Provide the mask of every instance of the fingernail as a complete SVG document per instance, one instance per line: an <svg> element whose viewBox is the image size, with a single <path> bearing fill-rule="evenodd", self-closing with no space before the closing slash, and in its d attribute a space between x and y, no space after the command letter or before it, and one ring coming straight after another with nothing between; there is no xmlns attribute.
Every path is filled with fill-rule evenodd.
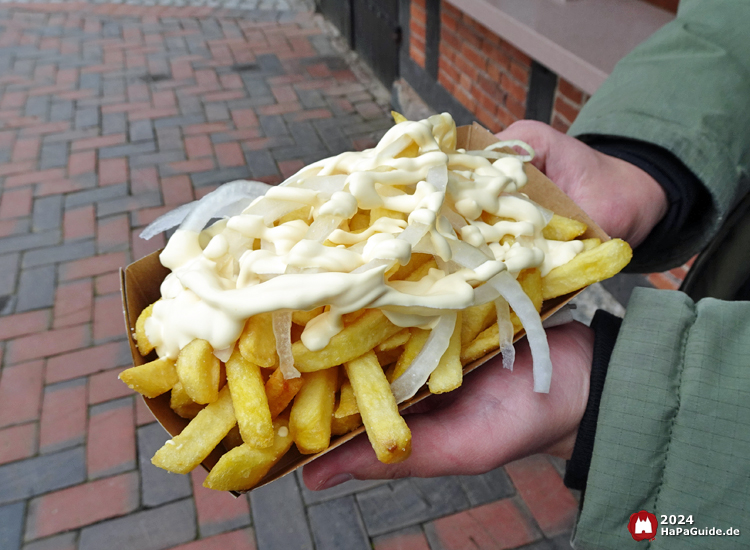
<svg viewBox="0 0 750 550"><path fill-rule="evenodd" d="M346 473L339 473L326 480L320 484L317 488L317 490L322 490L330 488L350 480L353 479L352 474Z"/></svg>

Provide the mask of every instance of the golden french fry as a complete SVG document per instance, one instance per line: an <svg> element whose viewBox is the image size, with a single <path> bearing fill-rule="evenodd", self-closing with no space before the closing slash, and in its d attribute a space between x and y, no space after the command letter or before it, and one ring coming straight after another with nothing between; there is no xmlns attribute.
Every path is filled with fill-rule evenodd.
<svg viewBox="0 0 750 550"><path fill-rule="evenodd" d="M396 363L399 358L403 352L403 347L399 347L386 351L375 351L379 362L383 367Z"/></svg>
<svg viewBox="0 0 750 550"><path fill-rule="evenodd" d="M358 358L344 364L355 394L358 407L370 441L378 459L384 463L396 463L405 460L411 453L411 432L401 416L387 380L374 352L370 351Z"/></svg>
<svg viewBox="0 0 750 550"><path fill-rule="evenodd" d="M332 417L331 430L332 435L342 435L350 432L362 425L362 419L360 414L358 413L340 418Z"/></svg>
<svg viewBox="0 0 750 550"><path fill-rule="evenodd" d="M369 218L370 220L369 212L361 209L359 209L357 213L349 220L349 231L354 232L359 232L368 229L369 225Z"/></svg>
<svg viewBox="0 0 750 550"><path fill-rule="evenodd" d="M390 322L380 310L374 309L369 310L352 324L346 327L340 332L332 337L328 345L319 351L309 351L300 340L292 345L295 366L301 372L311 372L336 366L360 356L402 329Z"/></svg>
<svg viewBox="0 0 750 550"><path fill-rule="evenodd" d="M403 221L407 221L407 217L405 213L395 211L381 207L376 207L369 211L370 218L369 223L371 227L379 218L386 217Z"/></svg>
<svg viewBox="0 0 750 550"><path fill-rule="evenodd" d="M229 388L225 387L220 393L218 399L204 408L185 428L181 433L165 443L156 453L152 459L154 465L174 473L188 473L205 459L227 434L236 422Z"/></svg>
<svg viewBox="0 0 750 550"><path fill-rule="evenodd" d="M205 406L194 402L184 389L182 383L178 381L172 389L170 399L170 406L172 410L182 418L191 419L195 417Z"/></svg>
<svg viewBox="0 0 750 550"><path fill-rule="evenodd" d="M521 270L517 279L525 292L533 302L537 312L541 312L543 300L542 283L542 279L540 270L535 268Z"/></svg>
<svg viewBox="0 0 750 550"><path fill-rule="evenodd" d="M265 385L265 389L272 418L275 418L284 411L303 385L303 377L284 379L283 374L280 369L276 369L267 380Z"/></svg>
<svg viewBox="0 0 750 550"><path fill-rule="evenodd" d="M430 254L420 253L412 253L410 261L406 265L400 266L396 272L390 277L390 280L404 280L416 270L429 261L433 259Z"/></svg>
<svg viewBox="0 0 750 550"><path fill-rule="evenodd" d="M584 245L584 249L582 250L586 251L601 245L601 239L597 238L590 238L586 239L582 239L581 241Z"/></svg>
<svg viewBox="0 0 750 550"><path fill-rule="evenodd" d="M448 392L453 390L461 386L463 377L462 372L462 366L460 358L461 350L462 320L461 315L457 316L456 325L449 341L448 347L441 358L439 364L431 374L428 381L428 386L431 393L436 394Z"/></svg>
<svg viewBox="0 0 750 550"><path fill-rule="evenodd" d="M276 350L276 342L273 329L272 313L262 313L249 318L239 339L239 349L245 359L263 368L270 368L278 363L278 358Z"/></svg>
<svg viewBox="0 0 750 550"><path fill-rule="evenodd" d="M145 357L147 355L155 348L148 339L145 330L145 322L152 314L154 304L151 304L143 310L136 321L135 328L135 333L136 345L141 355Z"/></svg>
<svg viewBox="0 0 750 550"><path fill-rule="evenodd" d="M550 271L542 280L543 290L543 296L545 300L564 295L613 276L623 269L628 263L632 257L632 250L626 242L620 239L613 239L596 247L578 254L569 262Z"/></svg>
<svg viewBox="0 0 750 550"><path fill-rule="evenodd" d="M292 315L292 322L298 325L306 326L308 322L319 315L324 312L324 307L320 306L309 311L294 311Z"/></svg>
<svg viewBox="0 0 750 550"><path fill-rule="evenodd" d="M543 237L550 240L563 241L569 241L583 234L587 229L587 225L580 221L554 214L548 225L543 228Z"/></svg>
<svg viewBox="0 0 750 550"><path fill-rule="evenodd" d="M287 419L279 418L273 422L274 436L272 444L265 448L259 449L246 444L240 445L225 453L209 473L204 482L204 486L211 489L229 491L229 490L240 491L248 490L255 486L281 458L289 449L293 441L287 423Z"/></svg>
<svg viewBox="0 0 750 550"><path fill-rule="evenodd" d="M260 367L244 359L240 351L235 349L226 364L227 380L232 397L235 415L243 441L253 447L264 448L271 445L274 437L272 420Z"/></svg>
<svg viewBox="0 0 750 550"><path fill-rule="evenodd" d="M487 303L469 307L461 312L462 331L461 336L462 347L466 346L474 340L480 332L484 330L494 322L496 318L496 314L494 302L487 302Z"/></svg>
<svg viewBox="0 0 750 550"><path fill-rule="evenodd" d="M313 454L324 450L329 446L331 433L331 420L333 412L338 374L338 368L330 368L302 374L304 382L299 392L295 397L290 414L289 428L292 433L292 437L299 451L304 454Z"/></svg>
<svg viewBox="0 0 750 550"><path fill-rule="evenodd" d="M195 339L179 352L176 364L176 368L179 379L190 398L197 403L206 404L214 402L218 397L221 368L219 359L214 356L212 347L206 340Z"/></svg>
<svg viewBox="0 0 750 550"><path fill-rule="evenodd" d="M143 365L132 367L120 373L119 378L122 381L130 388L149 398L154 398L170 390L178 382L178 378L174 361L167 358L152 361Z"/></svg>
<svg viewBox="0 0 750 550"><path fill-rule="evenodd" d="M391 115L393 119L395 124L398 124L402 122L408 121L408 119L398 112L393 110L391 110Z"/></svg>
<svg viewBox="0 0 750 550"><path fill-rule="evenodd" d="M350 381L346 380L341 384L339 402L334 414L334 418L342 418L356 414L359 412L356 402L356 398Z"/></svg>
<svg viewBox="0 0 750 550"><path fill-rule="evenodd" d="M311 215L311 207L302 207L287 214L282 217L276 222L278 226L291 221L301 220L307 222Z"/></svg>
<svg viewBox="0 0 750 550"><path fill-rule="evenodd" d="M404 351L399 358L395 366L388 376L389 383L393 382L405 372L423 348L431 331L420 329L415 327L410 329L412 335L404 347Z"/></svg>
<svg viewBox="0 0 750 550"><path fill-rule="evenodd" d="M389 351L404 345L409 340L411 333L408 328L405 328L400 331L384 341L375 348L376 352L382 352Z"/></svg>

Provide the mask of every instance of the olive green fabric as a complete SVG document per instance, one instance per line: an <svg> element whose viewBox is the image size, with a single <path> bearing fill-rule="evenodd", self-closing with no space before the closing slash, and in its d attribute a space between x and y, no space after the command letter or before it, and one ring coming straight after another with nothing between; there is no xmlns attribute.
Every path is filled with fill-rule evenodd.
<svg viewBox="0 0 750 550"><path fill-rule="evenodd" d="M573 541L576 549L601 549L750 548L750 302L725 302L707 298L696 305L683 292L637 289L632 296L611 360L602 398L595 445L584 502ZM630 515L643 509L655 513L660 521L662 514L692 515L695 523L684 527L740 528L740 537L656 536L653 542L635 542L626 528Z"/></svg>
<svg viewBox="0 0 750 550"><path fill-rule="evenodd" d="M677 245L665 250L653 251L646 257L637 250L629 270L660 271L682 263L705 246L733 206L750 188L747 177L750 160L750 33L750 3L746 0L681 0L677 17L619 62L612 74L584 107L568 133L580 137L591 134L620 136L654 143L672 152L700 179L711 193L713 203L700 223L688 229Z"/></svg>

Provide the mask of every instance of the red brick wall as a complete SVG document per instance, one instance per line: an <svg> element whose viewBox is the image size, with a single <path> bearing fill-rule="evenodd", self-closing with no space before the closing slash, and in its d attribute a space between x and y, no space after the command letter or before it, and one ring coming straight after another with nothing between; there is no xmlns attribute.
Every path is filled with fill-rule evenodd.
<svg viewBox="0 0 750 550"><path fill-rule="evenodd" d="M516 120L524 118L530 71L531 59L526 55L473 19L459 11L444 0L441 4L441 32L438 80L460 103L476 116L478 121L492 131L500 131ZM412 13L417 2L412 0Z"/></svg>
<svg viewBox="0 0 750 550"><path fill-rule="evenodd" d="M410 56L420 67L425 68L426 19L425 0L411 0L410 9L409 42L409 50Z"/></svg>
<svg viewBox="0 0 750 550"><path fill-rule="evenodd" d="M552 116L551 117L551 125L556 129L562 132L566 132L569 128L590 96L586 94L569 82L561 77L559 77L554 99Z"/></svg>

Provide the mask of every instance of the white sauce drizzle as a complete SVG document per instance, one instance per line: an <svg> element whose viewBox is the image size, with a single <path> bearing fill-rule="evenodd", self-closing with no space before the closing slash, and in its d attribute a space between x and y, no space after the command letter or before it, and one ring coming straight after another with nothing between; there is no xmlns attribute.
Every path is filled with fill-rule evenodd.
<svg viewBox="0 0 750 550"><path fill-rule="evenodd" d="M524 268L539 267L544 275L582 251L582 242L550 242L541 235L546 220L540 207L518 192L527 181L522 162L516 157L486 158L485 153L456 150L456 126L449 114L442 114L417 122L403 122L390 129L375 148L361 152L348 152L311 164L251 204L242 214L218 222L201 233L177 229L159 258L172 271L161 285L162 299L156 303L144 329L160 357L176 358L180 349L196 338L206 339L216 350L232 349L248 317L264 312L306 310L325 305L331 308L306 324L301 341L311 350L321 349L343 328L342 315L364 308L380 308L397 326L434 326L440 315L475 304L474 287L506 269L514 276ZM385 276L393 266L408 264L414 248L425 246L440 258L439 266L453 265L451 243L459 238L490 256L474 269L432 269L420 282L390 281ZM384 215L364 231L348 231L348 223L359 210L382 208L408 215L408 222ZM280 217L307 206L313 219L278 222ZM491 225L479 219L483 211L505 219ZM323 237L311 239L308 232L316 219ZM513 244L499 242L507 235L515 238ZM398 155L417 149L414 157Z"/></svg>

